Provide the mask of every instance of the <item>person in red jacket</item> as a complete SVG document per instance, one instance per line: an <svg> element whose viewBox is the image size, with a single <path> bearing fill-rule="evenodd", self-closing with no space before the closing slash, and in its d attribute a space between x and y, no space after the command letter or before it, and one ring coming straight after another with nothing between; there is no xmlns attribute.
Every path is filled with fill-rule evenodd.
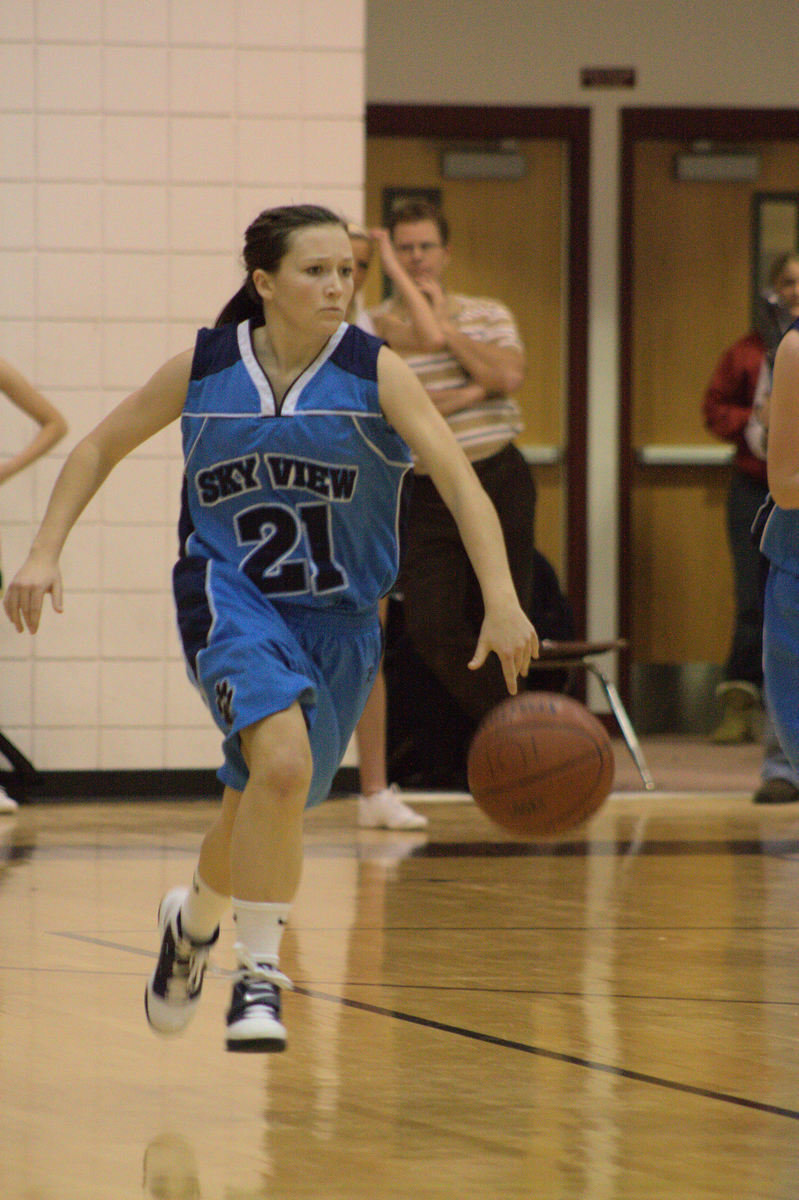
<svg viewBox="0 0 799 1200"><path fill-rule="evenodd" d="M766 437L772 360L783 331L799 316L799 253L781 255L771 270L771 291L764 299L758 326L727 349L718 361L704 394L703 411L706 426L718 437L735 445L732 474L727 500L727 528L732 559L735 591L735 620L724 680L717 691L723 707L720 722L709 737L721 745L755 740L754 719L760 707L762 676L762 615L760 595L760 555L750 536L753 520L766 495Z"/></svg>

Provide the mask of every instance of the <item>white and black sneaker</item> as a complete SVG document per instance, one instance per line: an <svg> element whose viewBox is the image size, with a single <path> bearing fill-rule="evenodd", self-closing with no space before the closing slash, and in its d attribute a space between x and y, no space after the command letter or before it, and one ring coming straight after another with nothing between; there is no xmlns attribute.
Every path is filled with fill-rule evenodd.
<svg viewBox="0 0 799 1200"><path fill-rule="evenodd" d="M237 944L235 948L240 963L233 987L231 1003L226 1016L227 1026L226 1047L228 1051L264 1053L281 1052L286 1048L286 1031L281 1021L281 989L292 989L291 981L275 967L267 963L259 963L253 960L242 945Z"/></svg>
<svg viewBox="0 0 799 1200"><path fill-rule="evenodd" d="M159 907L158 920L161 942L158 962L145 990L145 1009L149 1024L156 1032L166 1035L177 1033L184 1029L194 1014L199 999L210 950L218 939L219 928L207 942L197 943L184 935L181 923L180 908L188 893L187 888L175 888L164 896Z"/></svg>

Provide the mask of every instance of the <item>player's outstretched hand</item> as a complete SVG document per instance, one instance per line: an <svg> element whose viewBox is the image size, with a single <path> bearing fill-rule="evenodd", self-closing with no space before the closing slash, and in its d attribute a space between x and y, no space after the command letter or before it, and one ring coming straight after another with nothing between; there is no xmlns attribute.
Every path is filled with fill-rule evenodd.
<svg viewBox="0 0 799 1200"><path fill-rule="evenodd" d="M499 657L508 691L511 695L516 695L518 688L518 676L527 676L531 659L539 656L539 639L534 627L518 604L514 603L501 609L486 612L483 622L474 656L467 666L474 671L480 668L492 650Z"/></svg>
<svg viewBox="0 0 799 1200"><path fill-rule="evenodd" d="M50 558L40 557L33 552L11 582L4 599L4 607L9 618L20 634L27 627L31 634L37 633L45 595L49 592L54 610L61 613L63 609L61 576L57 561Z"/></svg>

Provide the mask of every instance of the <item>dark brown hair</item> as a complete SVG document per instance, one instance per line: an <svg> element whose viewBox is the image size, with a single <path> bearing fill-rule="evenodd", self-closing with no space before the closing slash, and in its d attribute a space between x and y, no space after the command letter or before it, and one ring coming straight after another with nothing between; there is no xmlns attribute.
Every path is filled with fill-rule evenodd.
<svg viewBox="0 0 799 1200"><path fill-rule="evenodd" d="M442 244L447 247L449 240L449 229L448 222L439 208L431 202L421 197L411 197L407 199L397 201L391 208L387 222L389 231L392 236L397 225L403 223L412 223L427 220L434 222L438 229Z"/></svg>
<svg viewBox="0 0 799 1200"><path fill-rule="evenodd" d="M293 234L307 227L323 225L338 225L346 231L346 222L331 210L321 206L307 204L279 207L263 211L246 229L242 259L247 273L245 282L223 308L216 319L215 327L252 318L261 319L263 315L262 302L252 281L253 272L258 268L270 273L277 270L288 249Z"/></svg>

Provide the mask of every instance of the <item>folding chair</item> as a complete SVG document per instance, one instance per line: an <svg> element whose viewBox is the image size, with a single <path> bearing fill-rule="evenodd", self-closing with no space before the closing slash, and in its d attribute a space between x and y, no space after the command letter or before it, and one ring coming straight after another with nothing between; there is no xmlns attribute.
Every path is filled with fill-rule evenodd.
<svg viewBox="0 0 799 1200"><path fill-rule="evenodd" d="M0 731L0 753L12 767L14 774L12 778L15 782L19 782L24 788L28 785L33 785L40 782L41 777L34 766L16 746L13 742Z"/></svg>
<svg viewBox="0 0 799 1200"><path fill-rule="evenodd" d="M540 657L531 663L531 670L555 667L570 668L583 668L594 676L602 687L646 790L654 790L655 784L647 765L634 729L615 685L593 661L594 657L610 651L624 649L628 644L624 639L602 642L576 641L555 641L543 639L540 646Z"/></svg>

